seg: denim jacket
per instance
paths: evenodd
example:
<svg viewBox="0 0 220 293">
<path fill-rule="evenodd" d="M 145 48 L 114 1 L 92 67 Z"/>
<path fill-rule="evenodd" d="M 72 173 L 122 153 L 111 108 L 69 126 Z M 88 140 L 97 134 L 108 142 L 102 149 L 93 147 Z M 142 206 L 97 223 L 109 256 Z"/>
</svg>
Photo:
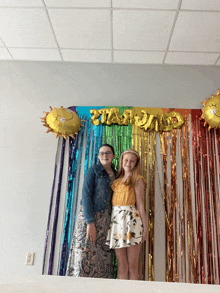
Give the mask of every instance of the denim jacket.
<svg viewBox="0 0 220 293">
<path fill-rule="evenodd" d="M 94 221 L 94 212 L 104 212 L 106 208 L 108 198 L 110 190 L 111 190 L 110 183 L 110 178 L 107 172 L 101 164 L 97 165 L 94 165 L 88 169 L 88 170 L 84 179 L 83 187 L 82 192 L 82 199 L 81 203 L 83 206 L 83 210 L 86 224 L 93 223 Z"/>
</svg>

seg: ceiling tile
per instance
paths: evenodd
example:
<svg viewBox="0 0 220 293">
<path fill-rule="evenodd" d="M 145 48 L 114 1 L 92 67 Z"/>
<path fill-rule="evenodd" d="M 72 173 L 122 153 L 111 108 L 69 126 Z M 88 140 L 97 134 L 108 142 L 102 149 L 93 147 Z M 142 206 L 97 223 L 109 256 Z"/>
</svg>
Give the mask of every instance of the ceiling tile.
<svg viewBox="0 0 220 293">
<path fill-rule="evenodd" d="M 0 48 L 0 60 L 4 59 L 9 60 L 13 59 L 6 48 Z"/>
<path fill-rule="evenodd" d="M 44 49 L 18 48 L 11 48 L 9 50 L 12 55 L 14 59 L 23 60 L 29 60 L 48 61 L 60 61 L 62 60 L 60 56 L 59 51 L 56 49 Z"/>
<path fill-rule="evenodd" d="M 204 53 L 186 52 L 168 52 L 165 62 L 167 64 L 180 64 L 187 65 L 191 64 L 196 65 L 214 65 L 214 64 L 217 59 L 217 57 L 220 55 L 217 53 Z"/>
<path fill-rule="evenodd" d="M 177 51 L 208 51 L 213 52 L 220 51 L 220 13 L 216 12 L 180 12 L 177 20 L 173 34 L 171 40 L 170 46 L 170 50 Z"/>
<path fill-rule="evenodd" d="M 62 48 L 85 49 L 111 49 L 110 26 L 110 11 L 104 10 L 93 10 L 84 9 L 80 10 L 68 9 L 48 9 L 51 21 L 60 47 Z"/>
<path fill-rule="evenodd" d="M 165 0 L 167 1 L 161 0 L 156 0 L 158 1 L 152 0 L 112 0 L 113 6 L 113 7 L 132 8 L 139 8 L 158 9 L 176 9 L 178 5 L 179 1 L 180 0 Z"/>
<path fill-rule="evenodd" d="M 113 36 L 114 48 L 124 50 L 128 49 L 131 50 L 165 50 L 166 48 L 174 18 L 176 12 L 170 11 L 133 11 L 129 10 L 125 11 L 117 10 L 119 11 L 113 11 Z"/>
<path fill-rule="evenodd" d="M 56 47 L 56 45 L 52 31 L 49 24 L 48 18 L 44 9 L 40 9 L 34 8 L 35 9 L 19 8 L 0 8 L 0 17 L 1 21 L 0 32 L 0 36 L 5 43 L 9 47 Z"/>
<path fill-rule="evenodd" d="M 27 7 L 36 6 L 34 7 L 39 6 L 44 6 L 42 2 L 42 0 L 27 0 L 29 1 L 25 0 L 0 0 L 0 6 L 1 6 L 5 7 L 3 6 L 11 7 L 16 6 L 14 7 L 24 6 L 22 7 L 29 6 Z"/>
<path fill-rule="evenodd" d="M 199 10 L 220 10 L 220 1 L 218 0 L 213 0 L 209 1 L 205 0 L 183 0 L 181 5 L 181 9 Z"/>
<path fill-rule="evenodd" d="M 95 62 L 110 63 L 111 61 L 111 51 L 103 50 L 76 50 L 62 49 L 61 52 L 63 56 L 64 61 L 84 62 Z"/>
<path fill-rule="evenodd" d="M 46 6 L 51 7 L 111 7 L 111 1 L 109 0 L 71 0 L 45 0 L 45 2 Z"/>
<path fill-rule="evenodd" d="M 114 62 L 119 63 L 138 63 L 142 64 L 149 63 L 147 64 L 155 63 L 160 64 L 162 63 L 165 52 L 154 52 L 132 51 L 114 51 Z"/>
</svg>

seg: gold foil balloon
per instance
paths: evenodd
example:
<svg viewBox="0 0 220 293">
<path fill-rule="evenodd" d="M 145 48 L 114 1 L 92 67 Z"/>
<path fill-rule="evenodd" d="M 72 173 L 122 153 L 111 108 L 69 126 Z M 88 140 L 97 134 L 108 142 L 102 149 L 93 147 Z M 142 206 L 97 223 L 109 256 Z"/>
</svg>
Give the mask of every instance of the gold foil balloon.
<svg viewBox="0 0 220 293">
<path fill-rule="evenodd" d="M 106 122 L 107 115 L 108 115 L 110 110 L 105 108 L 103 110 L 102 108 L 99 112 L 101 113 L 102 117 L 101 118 L 101 122 L 102 124 Z"/>
<path fill-rule="evenodd" d="M 178 121 L 173 123 L 173 128 L 178 129 L 180 129 L 184 123 L 184 119 L 180 113 L 173 111 L 174 112 L 170 112 L 169 115 L 170 117 L 178 119 L 176 120 Z"/>
<path fill-rule="evenodd" d="M 141 113 L 142 116 L 140 116 L 136 115 L 135 118 L 135 124 L 136 126 L 144 128 L 142 127 L 147 123 L 148 119 L 148 113 L 147 115 L 146 111 L 142 110 Z"/>
<path fill-rule="evenodd" d="M 90 109 L 90 113 L 94 116 L 91 117 L 91 121 L 94 125 L 98 126 L 96 125 L 99 125 L 99 120 L 98 119 L 101 113 L 100 111 L 96 109 L 92 109 L 91 111 Z"/>
<path fill-rule="evenodd" d="M 146 131 L 152 131 L 154 130 L 159 132 L 164 131 L 171 131 L 175 128 L 180 128 L 184 124 L 184 120 L 181 114 L 177 112 L 164 113 L 160 113 L 154 108 L 148 108 L 146 109 L 140 108 L 140 111 L 136 112 L 135 113 L 135 109 L 125 109 L 123 112 L 123 116 L 121 115 L 119 110 L 117 107 L 107 109 L 106 108 L 98 110 L 94 109 L 90 110 L 90 112 L 93 116 L 91 118 L 91 122 L 95 125 L 99 125 L 100 121 L 98 120 L 101 114 L 101 122 L 102 124 L 106 123 L 108 125 L 115 124 L 124 125 L 128 125 L 130 120 L 130 124 L 135 125 L 142 128 Z"/>
<path fill-rule="evenodd" d="M 55 135 L 55 137 L 62 136 L 63 136 L 66 140 L 67 136 L 72 136 L 70 137 L 74 138 L 74 134 L 78 134 L 79 129 L 80 131 L 81 124 L 81 120 L 77 114 L 77 113 L 69 109 L 61 107 L 59 108 L 54 108 L 50 107 L 50 112 L 44 112 L 45 116 L 45 117 L 41 118 L 44 126 L 48 128 L 47 133 L 52 131 Z"/>
<path fill-rule="evenodd" d="M 100 114 L 101 116 L 101 122 L 102 124 L 107 123 L 107 125 L 115 124 L 124 125 L 128 125 L 130 119 L 130 124 L 134 124 L 134 118 L 133 111 L 132 109 L 128 109 L 124 110 L 123 115 L 123 117 L 120 113 L 120 110 L 116 107 L 112 107 L 114 108 L 107 108 L 109 109 L 104 108 L 99 110 L 95 109 L 90 110 L 91 115 L 92 113 L 91 121 L 94 125 L 98 126 L 100 122 L 99 120 Z"/>
<path fill-rule="evenodd" d="M 184 120 L 181 114 L 177 112 L 174 111 L 169 113 L 159 114 L 151 114 L 147 113 L 147 111 L 142 110 L 141 113 L 142 116 L 136 115 L 135 118 L 135 125 L 141 128 L 144 128 L 145 131 L 152 131 L 154 130 L 159 132 L 164 131 L 172 131 L 172 129 L 176 128 L 180 128 L 184 124 Z"/>
<path fill-rule="evenodd" d="M 203 113 L 200 118 L 205 120 L 204 126 L 207 124 L 209 124 L 209 130 L 212 128 L 220 128 L 220 89 L 218 89 L 218 91 L 216 95 L 212 95 L 211 98 L 206 99 L 205 101 L 201 102 L 204 106 L 202 110 Z"/>
<path fill-rule="evenodd" d="M 173 111 L 172 112 L 163 114 L 162 121 L 163 119 L 162 125 L 163 123 L 163 127 L 162 130 L 165 131 L 172 131 L 172 129 L 180 129 L 181 127 L 184 123 L 184 119 L 180 113 Z M 173 120 L 175 119 L 172 118 L 176 118 L 177 122 Z"/>
<path fill-rule="evenodd" d="M 127 125 L 129 124 L 129 120 L 130 120 L 130 124 L 133 125 L 135 121 L 134 118 L 134 113 L 132 109 L 125 109 L 123 112 L 123 118 L 124 116 L 123 121 L 123 125 Z"/>
<path fill-rule="evenodd" d="M 120 113 L 119 109 L 115 107 L 114 107 L 110 109 L 109 108 L 109 112 L 107 121 L 107 125 L 112 125 L 110 124 L 116 123 L 120 125 L 122 125 L 123 121 L 123 118 L 121 114 Z"/>
<path fill-rule="evenodd" d="M 148 128 L 150 130 L 154 130 L 155 125 L 154 122 L 156 115 L 150 114 L 147 122 L 145 123 L 144 128 L 147 132 Z"/>
</svg>

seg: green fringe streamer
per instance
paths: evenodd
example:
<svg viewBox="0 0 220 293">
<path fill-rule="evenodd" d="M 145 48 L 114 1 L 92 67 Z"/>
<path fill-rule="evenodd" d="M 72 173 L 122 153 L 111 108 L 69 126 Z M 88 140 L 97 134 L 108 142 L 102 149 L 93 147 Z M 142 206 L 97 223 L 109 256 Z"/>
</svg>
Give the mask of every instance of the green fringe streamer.
<svg viewBox="0 0 220 293">
<path fill-rule="evenodd" d="M 118 170 L 119 164 L 119 159 L 122 152 L 126 150 L 131 148 L 132 144 L 132 125 L 122 125 L 122 126 L 115 124 L 113 124 L 109 126 L 105 124 L 104 123 L 103 140 L 103 144 L 107 143 L 113 146 L 115 150 L 115 158 L 113 161 L 114 166 L 115 164 L 115 169 Z M 115 255 L 114 253 L 113 260 L 113 278 L 116 279 L 117 277 L 117 260 Z M 123 111 L 126 109 L 133 109 L 133 107 L 124 107 L 118 106 L 120 107 L 117 107 L 122 115 L 123 115 Z M 107 108 L 112 108 L 112 106 L 107 106 L 109 107 L 104 107 Z"/>
</svg>

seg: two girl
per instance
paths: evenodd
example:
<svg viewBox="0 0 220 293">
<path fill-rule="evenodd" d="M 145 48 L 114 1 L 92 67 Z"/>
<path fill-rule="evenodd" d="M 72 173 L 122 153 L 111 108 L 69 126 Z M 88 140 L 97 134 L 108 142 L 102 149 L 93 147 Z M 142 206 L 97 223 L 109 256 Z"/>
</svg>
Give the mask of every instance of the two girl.
<svg viewBox="0 0 220 293">
<path fill-rule="evenodd" d="M 105 144 L 100 147 L 98 157 L 101 164 L 90 167 L 86 175 L 83 186 L 82 199 L 82 208 L 79 213 L 72 241 L 67 270 L 67 276 L 86 277 L 113 278 L 113 274 L 112 249 L 115 249 L 117 259 L 118 269 L 117 278 L 138 280 L 138 266 L 141 243 L 145 241 L 147 237 L 147 221 L 143 203 L 145 187 L 144 179 L 140 174 L 140 158 L 137 152 L 133 150 L 127 150 L 122 153 L 120 160 L 118 175 L 118 179 L 116 180 L 116 173 L 112 163 L 115 156 L 114 148 L 111 145 Z M 112 198 L 112 189 L 114 193 Z"/>
</svg>

